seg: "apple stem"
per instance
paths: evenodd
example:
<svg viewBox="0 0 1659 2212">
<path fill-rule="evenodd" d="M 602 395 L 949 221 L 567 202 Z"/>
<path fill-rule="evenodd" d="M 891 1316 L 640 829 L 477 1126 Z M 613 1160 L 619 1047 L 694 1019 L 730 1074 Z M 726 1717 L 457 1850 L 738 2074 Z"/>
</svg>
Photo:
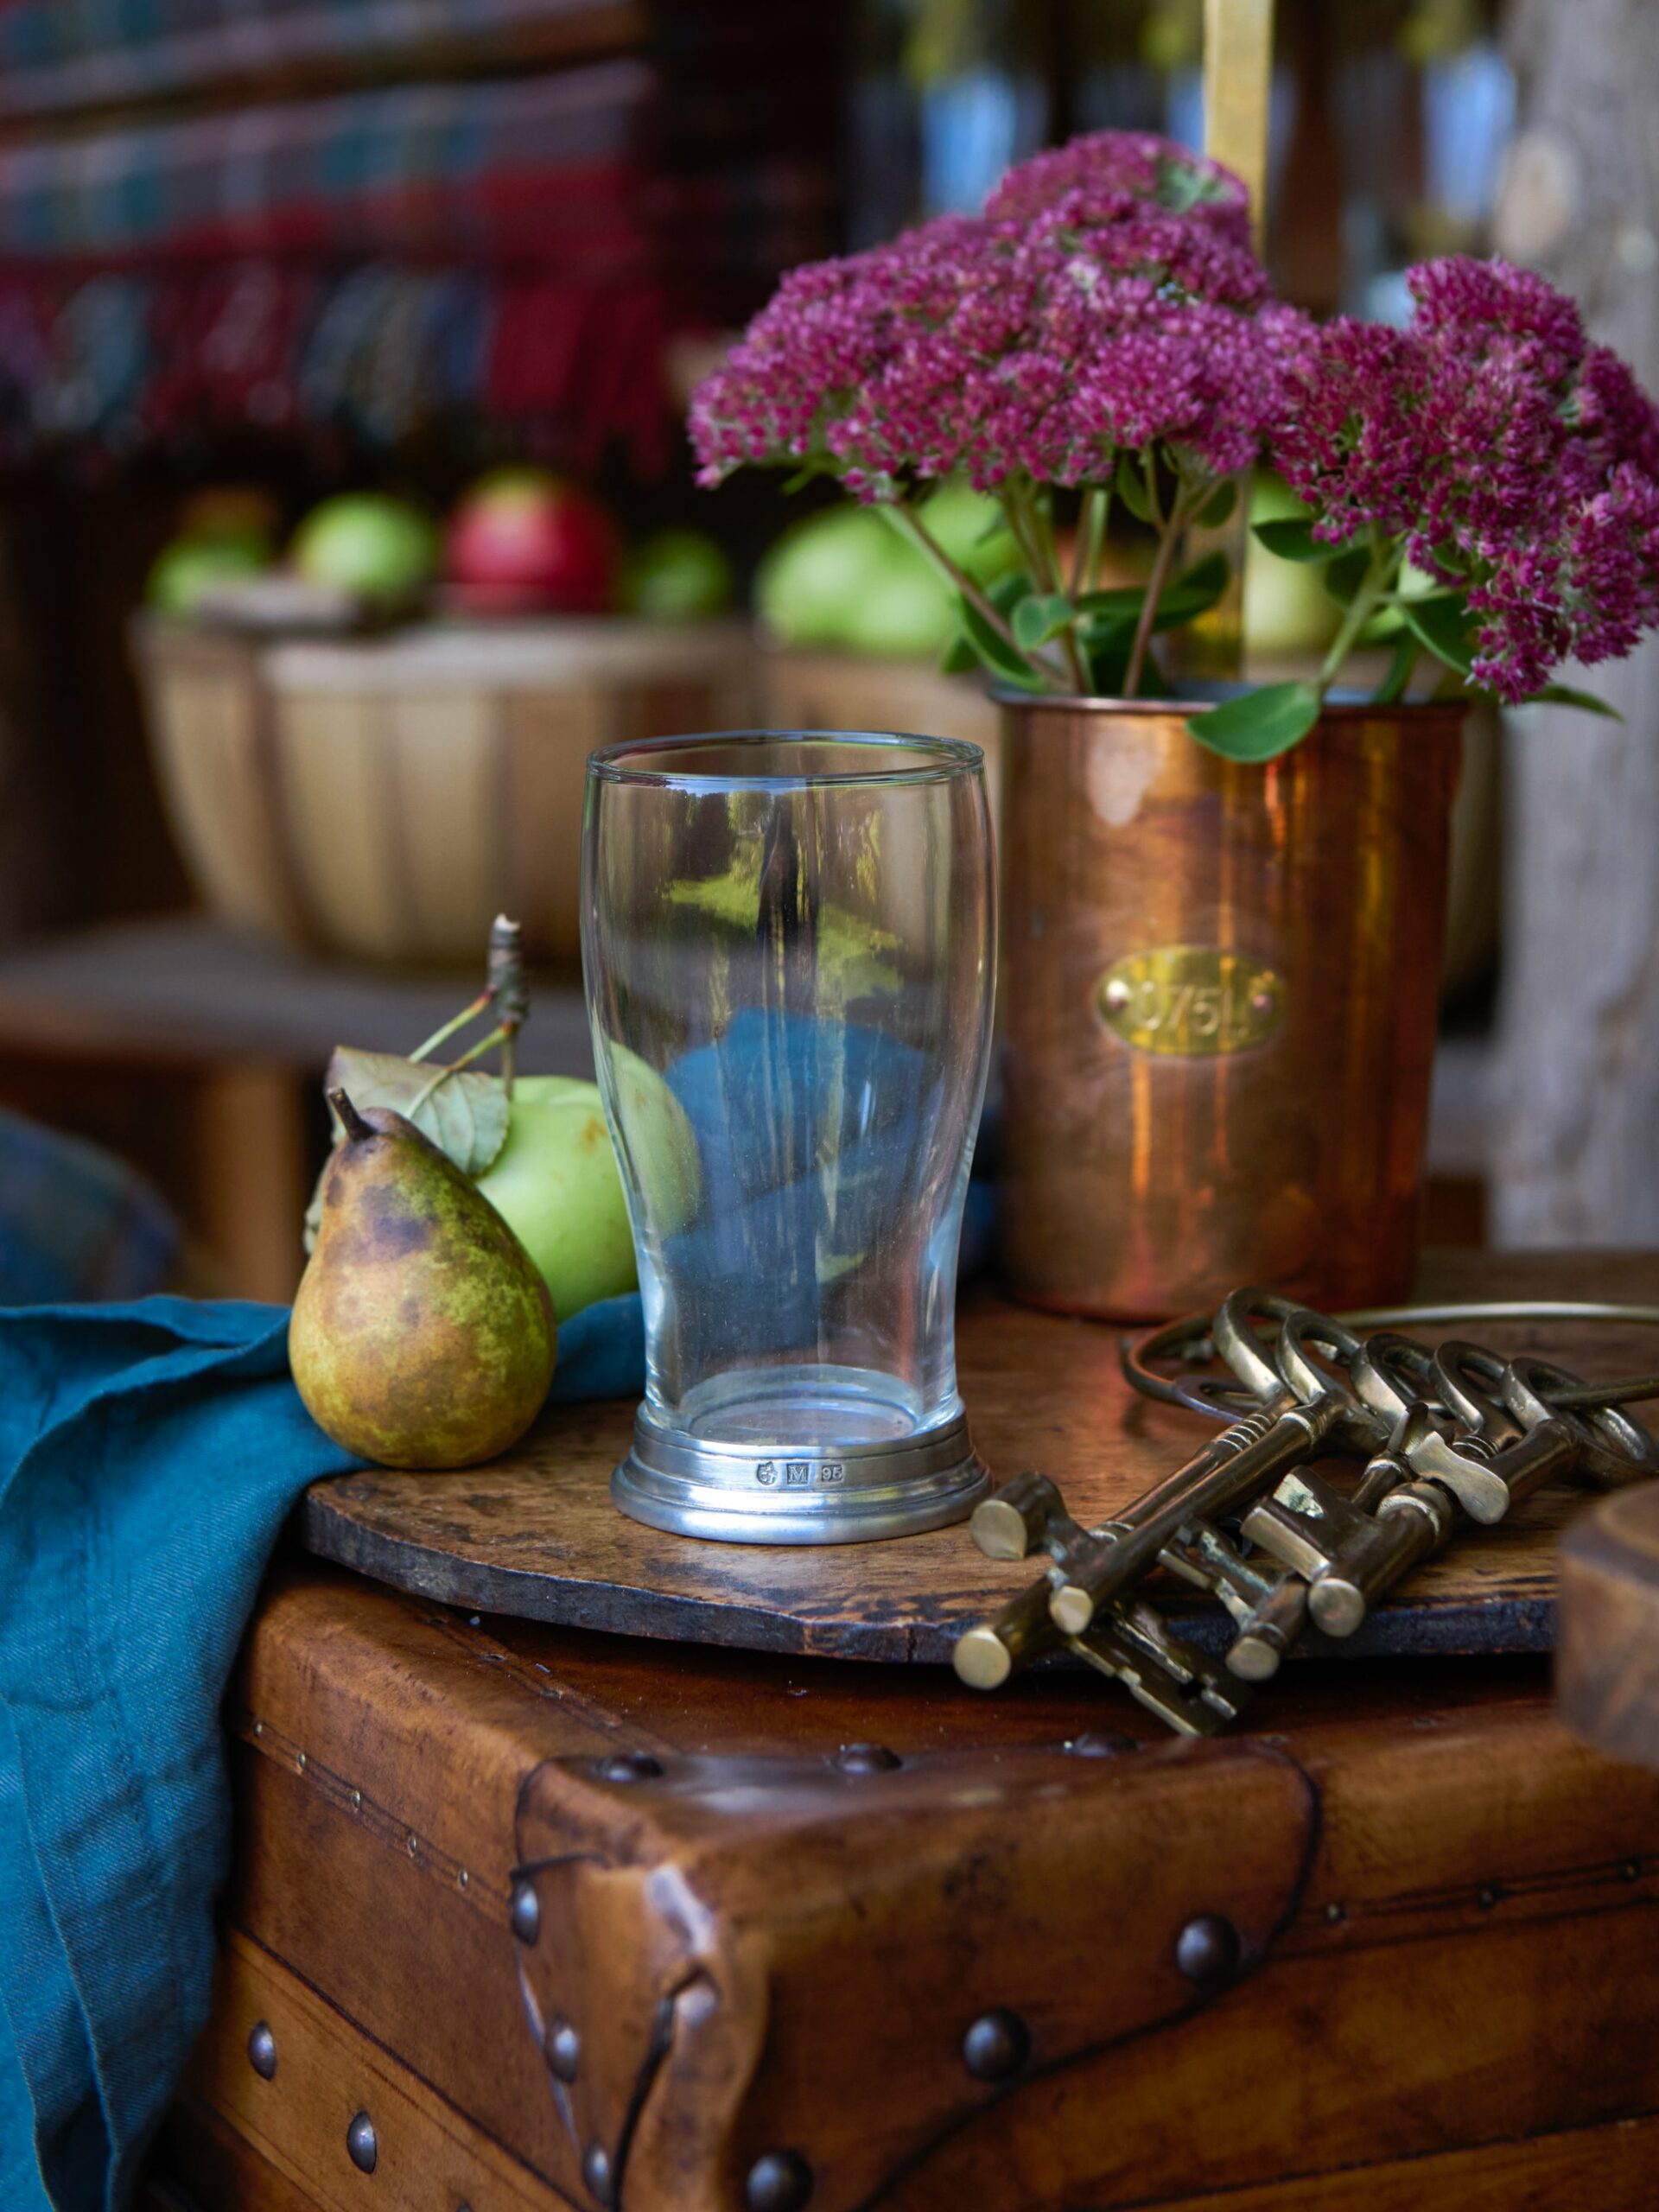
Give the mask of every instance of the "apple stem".
<svg viewBox="0 0 1659 2212">
<path fill-rule="evenodd" d="M 407 1056 L 411 1062 L 420 1063 L 451 1036 L 492 1006 L 495 995 L 493 986 L 485 989 L 474 1001 L 427 1039 L 419 1048 Z"/>
<path fill-rule="evenodd" d="M 457 1059 L 437 1069 L 408 1109 L 410 1119 L 449 1076 L 463 1070 L 497 1046 L 505 1044 L 512 1033 L 511 1027 L 503 1024 L 471 1046 Z"/>
<path fill-rule="evenodd" d="M 360 1141 L 372 1139 L 377 1133 L 365 1120 L 343 1087 L 337 1087 L 328 1093 L 329 1101 L 346 1133 L 348 1141 Z"/>
</svg>

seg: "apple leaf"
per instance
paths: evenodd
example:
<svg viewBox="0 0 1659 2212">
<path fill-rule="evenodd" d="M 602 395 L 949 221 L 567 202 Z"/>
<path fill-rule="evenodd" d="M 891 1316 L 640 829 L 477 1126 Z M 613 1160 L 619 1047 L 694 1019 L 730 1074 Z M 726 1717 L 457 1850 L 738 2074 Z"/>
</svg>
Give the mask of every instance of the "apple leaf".
<svg viewBox="0 0 1659 2212">
<path fill-rule="evenodd" d="M 470 1069 L 448 1076 L 416 1109 L 415 1103 L 432 1081 L 435 1067 L 393 1056 L 342 1047 L 334 1052 L 327 1074 L 327 1089 L 344 1087 L 359 1109 L 378 1106 L 405 1115 L 467 1174 L 475 1178 L 486 1172 L 505 1145 L 510 1120 L 510 1104 L 499 1079 Z"/>
<path fill-rule="evenodd" d="M 1287 751 L 1308 734 L 1319 719 L 1322 704 L 1319 688 L 1308 682 L 1285 682 L 1261 687 L 1187 719 L 1189 734 L 1210 750 L 1234 761 L 1263 763 Z"/>
</svg>

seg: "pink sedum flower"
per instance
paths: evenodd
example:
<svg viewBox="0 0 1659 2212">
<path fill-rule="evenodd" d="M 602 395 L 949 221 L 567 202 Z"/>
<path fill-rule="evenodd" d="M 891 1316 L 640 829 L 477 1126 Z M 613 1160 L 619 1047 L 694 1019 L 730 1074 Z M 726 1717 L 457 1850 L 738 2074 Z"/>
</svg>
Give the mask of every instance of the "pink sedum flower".
<svg viewBox="0 0 1659 2212">
<path fill-rule="evenodd" d="M 1536 693 L 1563 659 L 1593 662 L 1626 653 L 1659 615 L 1659 413 L 1614 354 L 1587 343 L 1577 307 L 1536 274 L 1457 256 L 1411 272 L 1414 313 L 1403 332 L 1340 319 L 1322 329 L 1293 368 L 1286 417 L 1271 442 L 1274 461 L 1316 516 L 1315 535 L 1336 543 L 1370 529 L 1403 541 L 1412 561 L 1448 582 L 1466 584 L 1466 604 L 1479 625 L 1473 676 L 1511 702 Z"/>
<path fill-rule="evenodd" d="M 796 270 L 693 403 L 690 428 L 704 484 L 745 463 L 821 461 L 865 499 L 893 499 L 910 484 L 962 471 L 984 490 L 1015 475 L 1066 486 L 1109 478 L 1121 453 L 1162 446 L 1205 475 L 1224 476 L 1248 464 L 1283 406 L 1289 367 L 1309 341 L 1303 319 L 1272 301 L 1267 276 L 1249 249 L 1244 188 L 1226 172 L 1157 138 L 1106 133 L 1040 156 L 1010 173 L 980 218 L 943 217 L 869 252 Z"/>
</svg>

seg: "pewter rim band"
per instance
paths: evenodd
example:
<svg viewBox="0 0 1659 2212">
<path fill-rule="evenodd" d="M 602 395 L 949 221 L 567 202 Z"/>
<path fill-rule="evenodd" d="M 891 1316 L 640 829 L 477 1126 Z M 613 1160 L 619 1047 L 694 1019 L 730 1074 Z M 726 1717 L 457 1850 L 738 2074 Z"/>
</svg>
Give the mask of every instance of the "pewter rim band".
<svg viewBox="0 0 1659 2212">
<path fill-rule="evenodd" d="M 966 1519 L 988 1489 L 988 1471 L 974 1450 L 964 1413 L 919 1434 L 888 1442 L 810 1451 L 798 1445 L 731 1446 L 703 1442 L 660 1427 L 643 1405 L 637 1414 L 632 1447 L 612 1474 L 611 1497 L 623 1514 L 663 1531 L 710 1540 L 765 1545 L 827 1544 L 874 1541 L 946 1526 Z"/>
</svg>

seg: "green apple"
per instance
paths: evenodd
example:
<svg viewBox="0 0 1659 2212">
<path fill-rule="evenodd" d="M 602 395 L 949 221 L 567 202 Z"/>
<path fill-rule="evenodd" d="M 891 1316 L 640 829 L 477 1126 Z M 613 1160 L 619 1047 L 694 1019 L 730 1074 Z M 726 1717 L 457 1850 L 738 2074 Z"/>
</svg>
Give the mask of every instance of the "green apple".
<svg viewBox="0 0 1659 2212">
<path fill-rule="evenodd" d="M 612 1104 L 632 1168 L 639 1180 L 658 1233 L 671 1236 L 689 1226 L 697 1211 L 702 1191 L 701 1162 L 695 1131 L 681 1103 L 664 1080 L 634 1052 L 612 1040 L 603 1040 L 601 1047 L 608 1058 Z"/>
<path fill-rule="evenodd" d="M 325 499 L 307 516 L 296 532 L 289 551 L 295 570 L 307 582 L 389 604 L 402 601 L 432 582 L 439 568 L 440 540 L 432 519 L 405 500 L 378 493 L 346 493 Z"/>
<path fill-rule="evenodd" d="M 205 592 L 225 583 L 261 575 L 270 565 L 270 555 L 264 544 L 251 534 L 187 533 L 173 541 L 161 552 L 148 575 L 146 601 L 163 614 L 186 617 L 194 613 Z"/>
<path fill-rule="evenodd" d="M 869 586 L 870 577 L 891 557 L 890 526 L 868 510 L 848 504 L 809 517 L 786 530 L 763 558 L 755 578 L 755 604 L 763 621 L 783 644 L 796 646 L 842 645 L 849 613 Z"/>
<path fill-rule="evenodd" d="M 1019 564 L 1019 550 L 997 499 L 959 480 L 947 482 L 920 505 L 919 517 L 929 533 L 950 558 L 982 585 Z"/>
<path fill-rule="evenodd" d="M 1249 542 L 1244 571 L 1242 616 L 1245 645 L 1251 653 L 1263 657 L 1292 658 L 1317 655 L 1332 639 L 1341 619 L 1341 610 L 1325 588 L 1321 564 L 1283 560 L 1253 537 Z M 1249 515 L 1251 524 L 1302 518 L 1307 512 L 1287 485 L 1274 473 L 1263 468 L 1256 472 L 1250 486 Z"/>
<path fill-rule="evenodd" d="M 765 556 L 756 577 L 756 607 L 772 632 L 786 645 L 836 646 L 875 655 L 931 658 L 957 630 L 957 594 L 926 555 L 876 507 L 848 504 L 823 511 L 791 527 Z M 983 582 L 1011 566 L 1018 556 L 995 500 L 962 483 L 950 483 L 929 496 L 918 509 L 924 524 L 950 558 Z"/>
<path fill-rule="evenodd" d="M 558 1320 L 566 1321 L 586 1306 L 636 1287 L 635 1257 L 626 1203 L 597 1084 L 567 1078 L 525 1077 L 514 1083 L 506 1143 L 476 1185 L 513 1229 L 545 1280 Z"/>
<path fill-rule="evenodd" d="M 686 528 L 665 528 L 654 532 L 628 555 L 623 567 L 622 602 L 631 613 L 652 620 L 677 622 L 709 619 L 725 612 L 734 595 L 731 568 L 723 550 L 704 532 Z"/>
<path fill-rule="evenodd" d="M 768 628 L 785 644 L 796 646 L 831 646 L 881 654 L 925 656 L 937 652 L 954 628 L 953 593 L 928 561 L 873 508 L 847 505 L 810 517 L 785 532 L 764 558 L 756 577 L 756 605 Z"/>
</svg>

